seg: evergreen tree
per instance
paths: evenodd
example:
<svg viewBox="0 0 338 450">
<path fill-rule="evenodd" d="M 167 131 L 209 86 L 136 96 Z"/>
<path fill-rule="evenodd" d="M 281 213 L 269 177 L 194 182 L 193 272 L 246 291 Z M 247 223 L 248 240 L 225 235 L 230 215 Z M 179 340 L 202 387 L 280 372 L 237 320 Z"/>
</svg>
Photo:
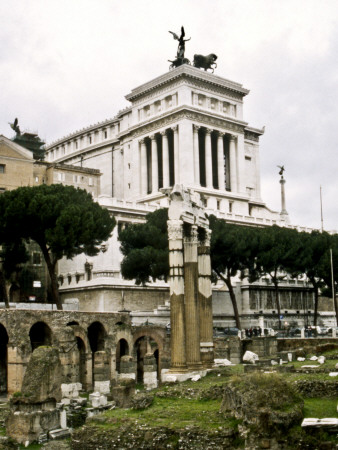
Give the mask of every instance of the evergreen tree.
<svg viewBox="0 0 338 450">
<path fill-rule="evenodd" d="M 92 256 L 97 254 L 100 250 L 100 243 L 108 239 L 115 225 L 115 221 L 108 211 L 95 202 L 90 194 L 83 190 L 58 184 L 49 186 L 45 185 L 33 187 L 23 187 L 3 193 L 0 197 L 0 235 L 3 241 L 9 243 L 23 239 L 27 240 L 32 239 L 39 245 L 45 260 L 51 281 L 51 291 L 52 301 L 56 304 L 58 309 L 63 309 L 59 296 L 56 269 L 57 262 L 63 257 L 71 258 L 79 254 L 84 253 Z"/>
</svg>

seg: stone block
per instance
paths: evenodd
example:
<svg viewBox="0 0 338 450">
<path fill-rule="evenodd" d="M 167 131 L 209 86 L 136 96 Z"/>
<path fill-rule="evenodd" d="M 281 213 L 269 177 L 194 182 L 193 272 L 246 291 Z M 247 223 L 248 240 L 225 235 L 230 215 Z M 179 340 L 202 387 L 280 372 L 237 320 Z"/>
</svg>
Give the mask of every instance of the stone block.
<svg viewBox="0 0 338 450">
<path fill-rule="evenodd" d="M 102 394 L 106 394 L 110 393 L 110 381 L 108 380 L 105 380 L 101 381 L 95 381 L 94 386 L 94 391 L 98 392 Z"/>
</svg>

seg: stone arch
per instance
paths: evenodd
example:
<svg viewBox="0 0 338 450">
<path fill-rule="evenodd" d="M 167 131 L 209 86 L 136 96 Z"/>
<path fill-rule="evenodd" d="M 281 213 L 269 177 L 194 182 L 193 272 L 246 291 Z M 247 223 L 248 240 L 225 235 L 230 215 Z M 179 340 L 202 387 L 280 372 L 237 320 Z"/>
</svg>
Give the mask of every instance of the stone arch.
<svg viewBox="0 0 338 450">
<path fill-rule="evenodd" d="M 129 355 L 129 345 L 127 340 L 122 338 L 117 342 L 116 351 L 116 372 L 119 373 L 120 373 L 120 365 L 121 357 L 126 356 L 124 355 Z"/>
<path fill-rule="evenodd" d="M 83 389 L 86 390 L 91 383 L 92 359 L 92 354 L 89 341 L 87 335 L 86 331 L 76 321 L 72 321 L 67 324 L 67 326 L 71 327 L 75 337 L 77 345 L 78 355 L 79 377 L 78 381 L 82 384 Z"/>
<path fill-rule="evenodd" d="M 85 389 L 87 384 L 87 379 L 86 374 L 87 376 L 86 357 L 86 349 L 84 341 L 80 338 L 81 337 L 76 336 L 77 346 L 79 353 L 79 381 L 82 385 L 83 389 Z"/>
<path fill-rule="evenodd" d="M 92 323 L 92 324 L 88 326 L 88 338 L 91 350 L 94 354 L 97 351 L 103 351 L 105 348 L 105 339 L 107 334 L 105 329 L 101 322 L 96 321 Z"/>
<path fill-rule="evenodd" d="M 44 345 L 52 345 L 52 332 L 49 326 L 44 322 L 40 321 L 41 322 L 36 322 L 31 328 L 29 334 L 31 343 L 32 351 L 33 351 L 38 347 Z"/>
<path fill-rule="evenodd" d="M 97 321 L 92 323 L 88 327 L 88 339 L 90 347 L 92 359 L 91 363 L 91 379 L 92 385 L 95 390 L 95 381 L 105 381 L 110 378 L 110 372 L 108 358 L 105 349 L 106 338 L 107 334 L 105 329 L 101 322 Z"/>
<path fill-rule="evenodd" d="M 164 344 L 164 337 L 156 330 L 152 329 L 146 328 L 142 328 L 137 331 L 133 334 L 134 346 L 134 352 L 135 358 L 137 362 L 137 382 L 143 382 L 143 360 L 145 355 L 150 348 L 155 358 L 157 365 L 157 376 L 160 380 L 161 368 L 161 358 L 163 354 Z"/>
<path fill-rule="evenodd" d="M 0 322 L 0 394 L 7 394 L 8 390 L 8 358 L 7 354 L 8 340 L 8 334 L 6 329 Z"/>
</svg>

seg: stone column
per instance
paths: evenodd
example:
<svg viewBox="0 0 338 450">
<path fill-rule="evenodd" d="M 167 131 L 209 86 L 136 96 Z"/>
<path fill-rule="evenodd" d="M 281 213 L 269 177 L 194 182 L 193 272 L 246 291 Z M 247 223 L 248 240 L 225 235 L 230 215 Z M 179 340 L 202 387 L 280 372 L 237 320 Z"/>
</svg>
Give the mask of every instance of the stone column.
<svg viewBox="0 0 338 450">
<path fill-rule="evenodd" d="M 171 370 L 175 372 L 185 371 L 186 367 L 185 334 L 185 319 L 184 296 L 184 277 L 183 244 L 183 221 L 179 220 L 168 220 L 169 259 L 170 273 L 170 306 L 171 328 Z"/>
<path fill-rule="evenodd" d="M 200 171 L 199 152 L 199 138 L 198 131 L 200 127 L 196 125 L 193 125 L 193 138 L 194 158 L 194 181 L 197 186 L 200 186 Z"/>
<path fill-rule="evenodd" d="M 232 192 L 237 192 L 237 168 L 236 147 L 236 137 L 233 135 L 231 135 L 230 138 L 229 156 L 230 162 L 230 188 Z"/>
<path fill-rule="evenodd" d="M 197 226 L 192 225 L 190 235 L 184 237 L 184 281 L 185 303 L 185 316 L 186 352 L 186 360 L 188 369 L 192 370 L 201 369 L 200 343 L 199 326 L 199 312 L 198 289 L 198 255 L 197 251 L 198 243 L 198 237 Z"/>
<path fill-rule="evenodd" d="M 213 186 L 212 165 L 212 149 L 211 134 L 212 130 L 207 128 L 206 132 L 205 153 L 205 160 L 206 180 L 206 187 L 208 188 L 212 188 Z"/>
<path fill-rule="evenodd" d="M 162 146 L 163 152 L 162 150 L 163 158 L 163 187 L 165 188 L 169 187 L 170 183 L 169 168 L 169 154 L 168 137 L 165 130 L 161 132 L 162 138 Z"/>
<path fill-rule="evenodd" d="M 225 189 L 225 184 L 224 163 L 224 146 L 223 141 L 224 133 L 219 132 L 218 134 L 217 149 L 217 156 L 218 176 L 218 189 L 224 191 Z"/>
<path fill-rule="evenodd" d="M 174 177 L 174 184 L 179 184 L 180 182 L 179 160 L 179 154 L 178 135 L 178 127 L 177 125 L 172 128 L 172 129 L 174 133 L 174 168 L 175 172 Z"/>
<path fill-rule="evenodd" d="M 199 309 L 200 331 L 200 347 L 202 363 L 204 367 L 212 367 L 214 359 L 213 340 L 213 325 L 212 302 L 211 272 L 210 249 L 210 230 L 205 230 L 205 236 L 204 241 L 201 242 L 198 248 L 198 273 L 199 295 Z"/>
<path fill-rule="evenodd" d="M 140 143 L 140 179 L 141 191 L 141 195 L 147 195 L 147 165 L 147 156 L 145 140 L 141 138 Z"/>
<path fill-rule="evenodd" d="M 152 135 L 151 137 L 150 135 L 151 141 L 151 152 L 152 162 L 151 166 L 152 168 L 152 193 L 154 193 L 158 192 L 158 184 L 159 186 L 158 179 L 158 153 L 156 136 Z"/>
</svg>

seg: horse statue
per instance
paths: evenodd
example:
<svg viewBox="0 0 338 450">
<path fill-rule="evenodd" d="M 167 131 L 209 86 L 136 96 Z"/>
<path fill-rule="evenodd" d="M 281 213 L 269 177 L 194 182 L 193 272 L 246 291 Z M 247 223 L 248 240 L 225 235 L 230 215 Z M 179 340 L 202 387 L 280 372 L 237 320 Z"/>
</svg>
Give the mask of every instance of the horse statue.
<svg viewBox="0 0 338 450">
<path fill-rule="evenodd" d="M 172 70 L 184 64 L 192 65 L 189 59 L 187 58 L 176 58 L 176 59 L 172 61 L 173 60 L 169 60 L 167 61 L 171 63 L 170 67 L 169 65 L 169 70 Z"/>
<path fill-rule="evenodd" d="M 211 69 L 213 74 L 215 68 L 217 67 L 217 63 L 215 62 L 217 58 L 218 57 L 214 54 L 205 55 L 195 54 L 194 57 L 193 63 L 194 67 L 198 68 L 202 68 L 206 71 L 208 70 L 206 69 Z"/>
</svg>

